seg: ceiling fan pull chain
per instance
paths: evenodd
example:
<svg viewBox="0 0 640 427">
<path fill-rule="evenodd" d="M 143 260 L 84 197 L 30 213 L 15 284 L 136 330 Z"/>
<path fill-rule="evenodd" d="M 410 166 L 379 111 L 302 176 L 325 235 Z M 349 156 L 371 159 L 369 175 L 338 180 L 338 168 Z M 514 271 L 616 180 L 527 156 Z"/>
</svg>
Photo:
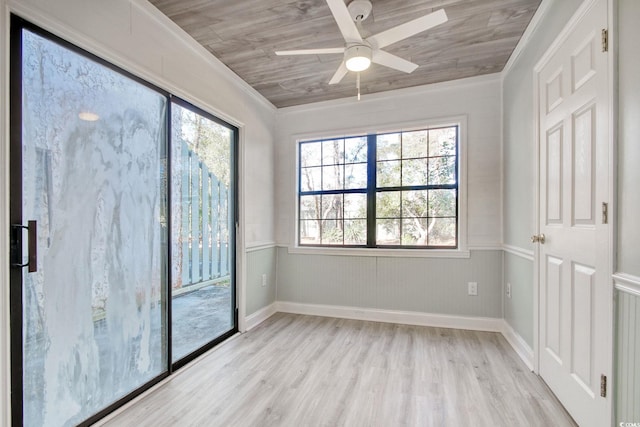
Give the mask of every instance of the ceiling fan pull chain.
<svg viewBox="0 0 640 427">
<path fill-rule="evenodd" d="M 357 99 L 359 102 L 360 98 L 360 72 L 358 72 L 357 75 Z"/>
</svg>

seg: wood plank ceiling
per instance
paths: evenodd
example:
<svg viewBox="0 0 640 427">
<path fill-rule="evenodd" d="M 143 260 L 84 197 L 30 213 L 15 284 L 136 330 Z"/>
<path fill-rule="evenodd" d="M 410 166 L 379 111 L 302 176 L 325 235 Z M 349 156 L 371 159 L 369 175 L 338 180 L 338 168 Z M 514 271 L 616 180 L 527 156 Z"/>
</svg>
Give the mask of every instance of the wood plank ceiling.
<svg viewBox="0 0 640 427">
<path fill-rule="evenodd" d="M 149 0 L 161 11 L 277 107 L 283 107 L 356 96 L 356 74 L 350 72 L 338 85 L 327 84 L 343 59 L 343 54 L 292 56 L 276 56 L 273 51 L 344 46 L 344 41 L 325 0 Z M 419 68 L 408 74 L 374 64 L 361 75 L 362 95 L 493 73 L 501 71 L 542 0 L 372 0 L 373 14 L 361 25 L 364 38 L 444 7 L 450 21 L 437 27 L 386 47 L 386 51 L 419 64 Z"/>
</svg>

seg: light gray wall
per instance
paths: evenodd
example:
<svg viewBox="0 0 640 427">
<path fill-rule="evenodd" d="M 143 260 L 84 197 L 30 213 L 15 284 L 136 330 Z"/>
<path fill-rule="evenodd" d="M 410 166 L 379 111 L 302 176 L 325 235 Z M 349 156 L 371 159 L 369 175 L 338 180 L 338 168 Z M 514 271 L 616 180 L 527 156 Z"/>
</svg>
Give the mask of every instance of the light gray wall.
<svg viewBox="0 0 640 427">
<path fill-rule="evenodd" d="M 529 249 L 528 238 L 534 231 L 534 196 L 535 188 L 533 164 L 535 144 L 533 140 L 533 67 L 580 4 L 580 0 L 554 0 L 526 48 L 505 77 L 503 87 L 504 126 L 503 130 L 504 158 L 504 238 L 506 244 Z M 640 3 L 636 0 L 618 0 L 619 71 L 618 174 L 618 189 L 617 272 L 640 277 L 640 220 L 640 193 L 637 189 L 640 178 L 640 81 L 640 55 L 637 44 L 640 39 Z M 616 307 L 616 380 L 615 385 L 617 422 L 638 422 L 640 416 L 638 402 L 640 394 L 640 332 L 640 297 L 618 292 Z M 504 300 L 505 319 L 530 345 L 533 334 L 533 288 L 530 284 L 533 268 L 532 262 L 509 254 L 504 255 L 505 282 L 512 281 L 513 298 Z M 530 295 L 523 298 L 517 292 L 518 287 Z"/>
<path fill-rule="evenodd" d="M 619 129 L 618 148 L 619 152 L 618 163 L 618 260 L 617 271 L 622 272 L 640 277 L 640 192 L 638 187 L 640 183 L 640 52 L 637 45 L 640 40 L 640 0 L 619 0 Z"/>
<path fill-rule="evenodd" d="M 394 130 L 402 129 L 408 122 L 416 126 L 420 123 L 455 116 L 467 116 L 467 220 L 468 227 L 467 240 L 470 247 L 499 248 L 501 244 L 500 119 L 500 82 L 498 74 L 441 84 L 365 96 L 359 102 L 354 98 L 278 110 L 278 141 L 276 147 L 276 236 L 279 246 L 277 274 L 278 278 L 277 300 L 292 302 L 472 316 L 502 317 L 501 298 L 502 257 L 500 251 L 472 251 L 469 259 L 374 257 L 347 255 L 291 254 L 286 247 L 294 246 L 296 207 L 296 139 L 340 135 L 351 132 Z M 478 281 L 479 297 L 467 297 L 467 281 Z"/>
<path fill-rule="evenodd" d="M 277 260 L 278 268 L 278 300 L 290 302 L 430 313 L 498 318 L 502 318 L 501 299 L 502 251 L 473 251 L 470 259 L 414 258 L 399 258 L 313 255 L 290 254 L 286 247 L 279 247 Z M 467 296 L 467 284 L 470 280 L 478 283 L 478 296 Z"/>
<path fill-rule="evenodd" d="M 504 299 L 504 318 L 509 324 L 527 343 L 533 349 L 534 344 L 533 315 L 533 262 L 520 256 L 505 252 L 504 257 L 504 282 L 506 287 L 507 283 L 511 283 L 511 298 L 509 299 L 505 292 Z"/>
<path fill-rule="evenodd" d="M 634 276 L 636 282 L 640 282 L 640 192 L 638 186 L 640 179 L 640 52 L 637 45 L 640 38 L 640 2 L 636 0 L 619 0 L 618 18 L 619 22 L 618 33 L 619 39 L 618 62 L 619 71 L 618 174 L 618 224 L 617 271 Z M 616 308 L 617 312 L 616 368 L 616 424 L 623 422 L 640 422 L 640 297 L 618 291 Z"/>
<path fill-rule="evenodd" d="M 580 5 L 583 0 L 550 0 L 550 5 L 526 46 L 505 76 L 503 82 L 503 103 L 504 197 L 504 243 L 531 250 L 530 237 L 535 229 L 534 219 L 535 185 L 534 161 L 535 157 L 534 125 L 533 70 L 535 65 Z"/>
<path fill-rule="evenodd" d="M 246 314 L 250 315 L 263 308 L 268 306 L 276 301 L 276 247 L 270 247 L 262 249 L 250 249 L 247 253 L 247 262 L 246 289 L 247 293 L 246 308 Z M 266 286 L 262 286 L 262 275 L 266 274 Z"/>
<path fill-rule="evenodd" d="M 533 249 L 529 239 L 535 229 L 535 165 L 533 69 L 538 61 L 551 44 L 580 5 L 583 0 L 547 0 L 549 4 L 538 26 L 510 69 L 505 74 L 503 81 L 503 217 L 504 229 L 503 236 L 505 244 L 521 248 L 529 251 Z M 505 279 L 513 280 L 517 291 L 511 299 L 504 297 L 504 311 L 506 320 L 516 332 L 532 346 L 533 340 L 533 262 L 527 259 L 505 254 Z"/>
</svg>

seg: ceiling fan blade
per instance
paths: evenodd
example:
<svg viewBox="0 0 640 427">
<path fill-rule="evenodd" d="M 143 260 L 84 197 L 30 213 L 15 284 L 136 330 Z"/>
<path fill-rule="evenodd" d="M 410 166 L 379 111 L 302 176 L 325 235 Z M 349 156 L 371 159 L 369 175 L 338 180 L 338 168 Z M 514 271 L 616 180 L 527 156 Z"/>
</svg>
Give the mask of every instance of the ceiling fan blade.
<svg viewBox="0 0 640 427">
<path fill-rule="evenodd" d="M 347 69 L 344 61 L 343 60 L 341 64 L 339 67 L 332 78 L 329 82 L 329 84 L 336 84 L 340 82 L 347 73 L 348 71 Z"/>
<path fill-rule="evenodd" d="M 275 54 L 280 56 L 293 55 L 304 55 L 327 54 L 331 54 L 344 53 L 345 47 L 341 47 L 339 48 L 332 48 L 310 49 L 292 50 L 280 51 L 276 51 Z"/>
<path fill-rule="evenodd" d="M 362 38 L 349 12 L 344 0 L 326 0 L 328 5 L 339 28 L 346 42 L 362 42 Z"/>
<path fill-rule="evenodd" d="M 367 38 L 367 41 L 378 48 L 382 48 L 389 45 L 412 36 L 441 24 L 447 22 L 448 18 L 443 8 L 440 10 L 400 25 Z"/>
<path fill-rule="evenodd" d="M 411 62 L 392 54 L 386 52 L 381 50 L 377 50 L 373 52 L 372 58 L 372 62 L 394 69 L 408 73 L 413 72 L 419 66 L 416 64 Z"/>
</svg>

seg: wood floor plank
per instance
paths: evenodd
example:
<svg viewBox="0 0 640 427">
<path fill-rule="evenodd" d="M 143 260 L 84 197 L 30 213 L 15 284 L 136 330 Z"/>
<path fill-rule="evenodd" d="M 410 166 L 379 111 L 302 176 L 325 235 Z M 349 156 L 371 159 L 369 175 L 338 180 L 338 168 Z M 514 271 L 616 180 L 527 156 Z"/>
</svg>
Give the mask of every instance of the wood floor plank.
<svg viewBox="0 0 640 427">
<path fill-rule="evenodd" d="M 132 405 L 98 424 L 107 426 L 325 426 L 576 426 L 542 380 L 527 369 L 500 334 L 494 333 L 390 324 L 278 313 L 247 333 L 233 338 L 207 354 L 140 398 Z"/>
</svg>

